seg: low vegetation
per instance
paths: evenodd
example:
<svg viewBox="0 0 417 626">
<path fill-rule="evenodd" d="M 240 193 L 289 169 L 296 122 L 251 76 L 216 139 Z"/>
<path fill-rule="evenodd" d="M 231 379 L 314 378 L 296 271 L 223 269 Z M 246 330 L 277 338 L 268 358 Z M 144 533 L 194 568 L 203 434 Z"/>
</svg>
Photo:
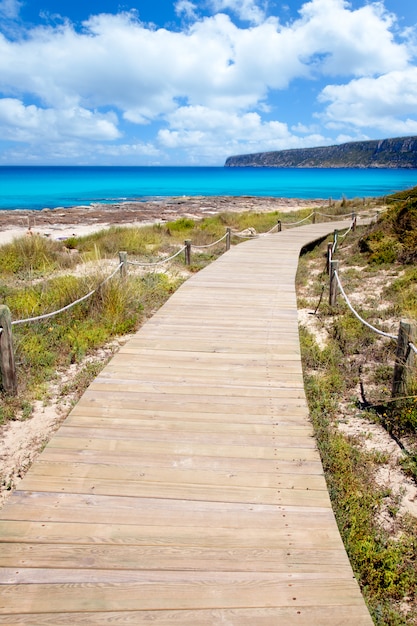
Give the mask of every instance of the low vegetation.
<svg viewBox="0 0 417 626">
<path fill-rule="evenodd" d="M 299 305 L 313 314 L 300 330 L 305 372 L 305 386 L 329 489 L 339 528 L 355 572 L 371 611 L 375 624 L 382 626 L 412 625 L 417 622 L 417 520 L 403 505 L 403 487 L 381 480 L 384 468 L 388 468 L 388 475 L 401 470 L 417 482 L 417 389 L 415 373 L 411 376 L 408 397 L 392 401 L 391 389 L 396 343 L 373 332 L 352 315 L 340 295 L 334 309 L 328 305 L 327 274 L 323 272 L 327 243 L 323 244 L 301 258 L 298 276 Z M 406 317 L 417 323 L 416 274 L 413 264 L 417 250 L 414 223 L 417 201 L 408 197 L 397 201 L 369 228 L 349 234 L 336 253 L 340 263 L 339 272 L 344 288 L 359 314 L 375 327 L 395 335 L 401 318 Z M 374 428 L 379 426 L 388 433 L 398 445 L 398 462 L 374 440 Z M 310 280 L 315 273 L 317 280 Z"/>
</svg>

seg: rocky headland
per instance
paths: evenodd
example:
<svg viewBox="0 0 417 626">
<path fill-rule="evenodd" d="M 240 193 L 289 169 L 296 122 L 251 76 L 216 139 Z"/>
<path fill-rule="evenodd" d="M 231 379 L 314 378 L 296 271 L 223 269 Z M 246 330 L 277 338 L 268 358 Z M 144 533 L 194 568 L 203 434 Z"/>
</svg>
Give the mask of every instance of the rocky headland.
<svg viewBox="0 0 417 626">
<path fill-rule="evenodd" d="M 344 144 L 322 147 L 295 149 L 231 156 L 226 160 L 225 167 L 262 167 L 299 168 L 417 168 L 417 136 L 345 143 Z"/>
</svg>

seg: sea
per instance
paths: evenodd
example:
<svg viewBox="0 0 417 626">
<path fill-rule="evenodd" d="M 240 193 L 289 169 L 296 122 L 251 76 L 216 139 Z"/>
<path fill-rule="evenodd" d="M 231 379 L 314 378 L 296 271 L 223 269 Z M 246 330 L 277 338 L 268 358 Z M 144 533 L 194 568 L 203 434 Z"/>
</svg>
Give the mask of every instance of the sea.
<svg viewBox="0 0 417 626">
<path fill-rule="evenodd" d="M 105 204 L 115 204 L 131 201 L 141 201 L 171 197 L 194 196 L 247 196 L 334 200 L 385 196 L 417 185 L 417 169 L 320 169 L 276 168 L 177 167 L 48 166 L 1 166 L 0 171 L 0 210 L 30 209 L 35 210 L 51 208 Z"/>
</svg>

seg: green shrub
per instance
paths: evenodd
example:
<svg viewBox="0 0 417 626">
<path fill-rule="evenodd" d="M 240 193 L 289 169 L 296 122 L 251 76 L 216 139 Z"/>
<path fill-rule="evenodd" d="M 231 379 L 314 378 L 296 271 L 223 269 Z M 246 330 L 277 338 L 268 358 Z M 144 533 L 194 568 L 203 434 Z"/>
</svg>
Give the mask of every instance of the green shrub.
<svg viewBox="0 0 417 626">
<path fill-rule="evenodd" d="M 15 275 L 20 278 L 34 275 L 43 275 L 57 269 L 72 267 L 77 262 L 77 258 L 69 253 L 63 244 L 35 234 L 33 236 L 16 238 L 12 243 L 1 246 L 0 251 L 0 275 L 9 276 Z"/>
</svg>

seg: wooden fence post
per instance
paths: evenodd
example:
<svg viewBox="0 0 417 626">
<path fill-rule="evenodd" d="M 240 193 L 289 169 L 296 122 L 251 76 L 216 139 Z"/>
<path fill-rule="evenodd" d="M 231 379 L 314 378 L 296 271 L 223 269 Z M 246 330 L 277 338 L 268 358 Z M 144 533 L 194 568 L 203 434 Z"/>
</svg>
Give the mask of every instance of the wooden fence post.
<svg viewBox="0 0 417 626">
<path fill-rule="evenodd" d="M 335 306 L 337 297 L 338 289 L 338 285 L 335 273 L 338 271 L 339 265 L 339 261 L 335 260 L 330 260 L 330 283 L 329 298 L 329 302 L 330 306 Z"/>
<path fill-rule="evenodd" d="M 333 252 L 336 252 L 338 243 L 338 230 L 336 229 L 334 230 L 333 239 Z"/>
<path fill-rule="evenodd" d="M 330 274 L 332 257 L 333 248 L 333 244 L 329 242 L 327 248 L 327 255 L 326 270 L 328 274 Z"/>
<path fill-rule="evenodd" d="M 354 231 L 356 230 L 357 222 L 357 216 L 355 212 L 352 212 L 352 231 Z"/>
<path fill-rule="evenodd" d="M 186 240 L 184 241 L 185 249 L 185 263 L 187 266 L 191 265 L 191 240 Z"/>
<path fill-rule="evenodd" d="M 414 342 L 416 335 L 416 326 L 411 323 L 407 320 L 402 320 L 400 324 L 398 336 L 397 346 L 392 388 L 392 397 L 396 398 L 408 395 L 408 382 L 412 376 L 412 371 L 415 361 L 415 354 L 409 344 Z"/>
<path fill-rule="evenodd" d="M 231 246 L 231 229 L 229 226 L 226 230 L 226 251 L 229 251 Z"/>
<path fill-rule="evenodd" d="M 0 363 L 1 385 L 5 392 L 13 396 L 17 395 L 17 378 L 15 365 L 13 341 L 11 321 L 11 314 L 9 308 L 4 305 L 0 305 L 0 325 L 1 329 L 0 340 Z"/>
<path fill-rule="evenodd" d="M 313 210 L 312 223 L 315 224 L 316 222 L 316 213 L 315 209 Z"/>
<path fill-rule="evenodd" d="M 121 278 L 125 278 L 127 274 L 127 252 L 125 251 L 120 251 L 119 254 L 119 262 L 122 264 L 120 268 L 120 276 Z"/>
<path fill-rule="evenodd" d="M 277 223 L 278 228 L 278 232 L 282 232 L 282 224 L 281 220 L 278 220 Z"/>
</svg>

